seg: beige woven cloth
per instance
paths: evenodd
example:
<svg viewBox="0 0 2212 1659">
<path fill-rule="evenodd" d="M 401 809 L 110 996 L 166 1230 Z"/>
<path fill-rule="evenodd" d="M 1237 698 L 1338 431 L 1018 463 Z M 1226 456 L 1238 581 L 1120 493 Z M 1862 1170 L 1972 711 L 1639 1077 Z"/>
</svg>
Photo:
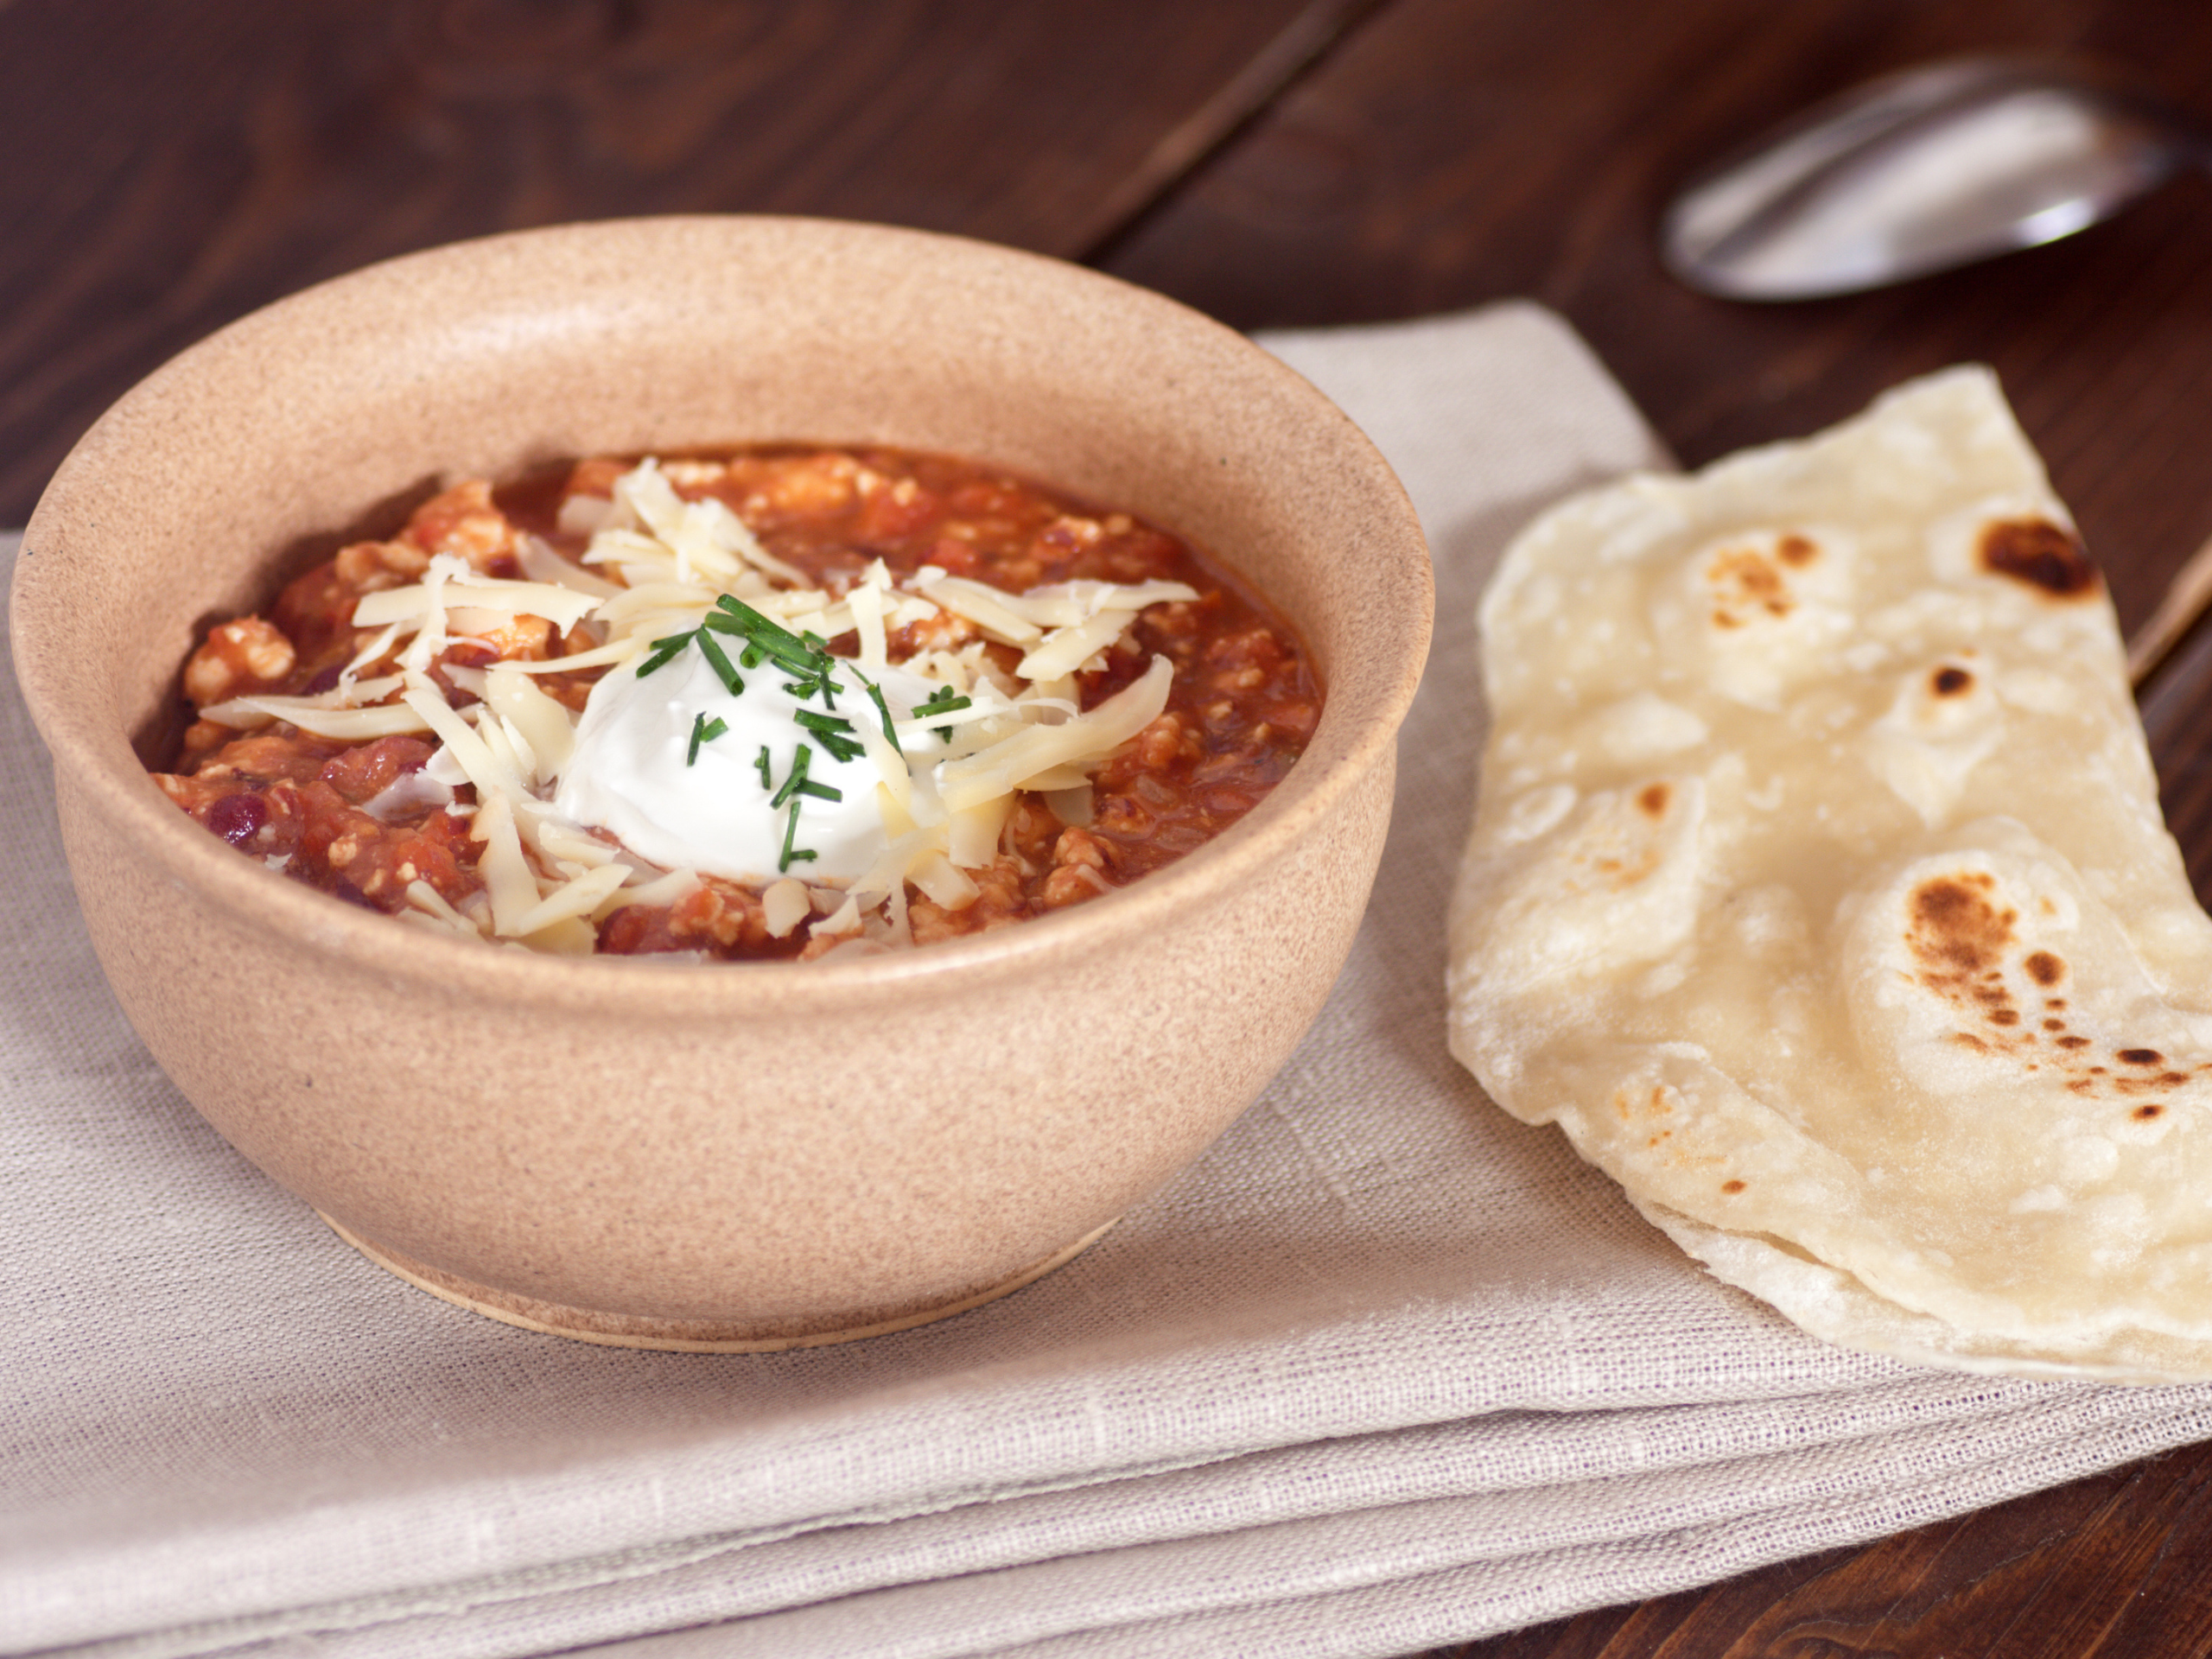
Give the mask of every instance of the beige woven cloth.
<svg viewBox="0 0 2212 1659">
<path fill-rule="evenodd" d="M 1824 1347 L 1698 1271 L 1549 1133 L 1509 1121 L 1446 1055 L 1440 912 L 1469 811 L 1481 725 L 1470 613 L 1504 537 L 1546 500 L 1656 454 L 1621 391 L 1555 317 L 1517 304 L 1459 318 L 1269 340 L 1363 423 L 1406 478 L 1433 543 L 1441 591 L 1436 656 L 1405 738 L 1396 823 L 1365 931 L 1323 1020 L 1273 1086 L 1210 1154 L 1077 1262 L 1014 1297 L 928 1328 L 844 1347 L 759 1357 L 610 1351 L 506 1327 L 435 1301 L 365 1262 L 201 1125 L 121 1021 L 84 940 L 53 828 L 42 755 L 12 695 L 0 730 L 16 785 L 0 798 L 11 884 L 0 978 L 0 1650 L 162 1656 L 246 1651 L 276 1659 L 483 1659 L 580 1649 L 631 1656 L 1389 1655 L 1701 1583 L 1762 1563 L 1904 1528 L 2212 1433 L 2212 1390 L 2005 1382 L 1929 1371 Z"/>
</svg>

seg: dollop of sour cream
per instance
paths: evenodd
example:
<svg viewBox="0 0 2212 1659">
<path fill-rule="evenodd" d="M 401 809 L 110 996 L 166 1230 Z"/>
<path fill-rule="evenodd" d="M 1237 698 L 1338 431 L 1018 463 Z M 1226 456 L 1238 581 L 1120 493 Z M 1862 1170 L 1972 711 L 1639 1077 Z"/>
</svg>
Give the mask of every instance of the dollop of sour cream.
<svg viewBox="0 0 2212 1659">
<path fill-rule="evenodd" d="M 684 868 L 756 883 L 777 878 L 787 845 L 814 858 L 791 861 L 785 874 L 849 880 L 863 874 L 884 851 L 888 839 L 876 797 L 881 774 L 865 752 L 841 760 L 794 718 L 802 710 L 825 713 L 819 696 L 803 700 L 788 688 L 792 676 L 771 662 L 742 672 L 742 695 L 731 696 L 702 652 L 693 646 L 642 678 L 632 665 L 609 672 L 594 684 L 576 729 L 575 748 L 560 775 L 554 808 L 575 822 L 606 830 L 640 857 L 669 868 Z M 904 668 L 887 666 L 867 671 L 896 720 L 904 720 L 939 686 Z M 833 658 L 834 714 L 880 729 L 880 715 L 852 664 Z M 770 804 L 790 777 L 802 744 L 809 750 L 806 780 L 837 791 L 835 801 L 810 791 Z M 925 759 L 938 739 L 904 740 L 909 758 Z M 702 718 L 707 729 L 720 721 L 721 732 L 693 746 Z M 794 801 L 799 809 L 795 835 L 789 822 Z"/>
</svg>

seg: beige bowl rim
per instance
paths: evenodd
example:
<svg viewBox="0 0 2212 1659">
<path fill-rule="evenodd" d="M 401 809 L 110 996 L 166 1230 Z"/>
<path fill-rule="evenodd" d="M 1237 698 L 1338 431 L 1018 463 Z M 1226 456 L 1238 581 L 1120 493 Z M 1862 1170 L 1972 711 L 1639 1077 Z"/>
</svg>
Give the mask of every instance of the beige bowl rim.
<svg viewBox="0 0 2212 1659">
<path fill-rule="evenodd" d="M 30 522 L 15 575 L 10 619 L 19 683 L 59 772 L 177 883 L 275 931 L 315 938 L 359 968 L 444 988 L 459 982 L 518 1007 L 575 1005 L 712 1014 L 820 1005 L 918 981 L 961 974 L 995 981 L 1036 971 L 1044 959 L 1172 926 L 1196 899 L 1231 887 L 1327 817 L 1392 746 L 1426 660 L 1433 594 L 1430 568 L 1413 507 L 1378 451 L 1349 419 L 1291 370 L 1217 322 L 1153 292 L 1046 257 L 935 233 L 841 221 L 730 215 L 617 220 L 550 227 L 457 243 L 367 266 L 274 302 L 185 350 L 125 395 L 64 458 Z M 80 475 L 113 463 L 109 440 L 126 413 L 192 397 L 217 349 L 251 348 L 308 308 L 344 303 L 357 289 L 406 281 L 416 269 L 470 259 L 482 248 L 576 237 L 635 235 L 705 224 L 785 235 L 899 238 L 917 257 L 1023 264 L 1035 280 L 1069 285 L 1093 302 L 1120 306 L 1166 340 L 1205 334 L 1243 346 L 1244 372 L 1309 404 L 1312 422 L 1366 462 L 1358 469 L 1388 564 L 1376 569 L 1373 594 L 1400 648 L 1392 660 L 1363 661 L 1325 684 L 1323 717 L 1304 757 L 1261 805 L 1225 835 L 1125 888 L 1072 910 L 923 949 L 846 962 L 697 966 L 605 958 L 559 958 L 442 938 L 271 875 L 189 821 L 152 785 L 112 712 L 72 666 L 65 583 L 50 579 L 35 550 L 42 537 L 68 517 Z"/>
</svg>

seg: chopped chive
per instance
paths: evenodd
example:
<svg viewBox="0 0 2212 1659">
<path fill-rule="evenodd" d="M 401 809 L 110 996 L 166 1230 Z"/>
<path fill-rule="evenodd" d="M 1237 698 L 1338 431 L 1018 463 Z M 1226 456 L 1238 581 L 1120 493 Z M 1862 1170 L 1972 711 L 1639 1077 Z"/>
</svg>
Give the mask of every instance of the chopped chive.
<svg viewBox="0 0 2212 1659">
<path fill-rule="evenodd" d="M 918 715 L 934 714 L 949 714 L 972 707 L 972 698 L 955 695 L 950 685 L 940 686 L 926 701 L 915 706 L 913 712 Z M 952 734 L 952 727 L 943 726 L 934 728 L 940 740 L 950 742 Z"/>
<path fill-rule="evenodd" d="M 798 747 L 791 770 L 783 785 L 769 803 L 772 809 L 780 808 L 795 795 L 805 783 L 811 750 L 802 741 Z"/>
<path fill-rule="evenodd" d="M 687 766 L 694 766 L 702 743 L 715 740 L 728 732 L 726 722 L 718 717 L 710 721 L 702 712 L 696 715 L 690 736 L 686 762 Z"/>
<path fill-rule="evenodd" d="M 863 687 L 878 711 L 883 733 L 893 751 L 903 757 L 903 749 L 899 741 L 889 709 L 879 687 L 862 677 L 861 681 Z"/>
<path fill-rule="evenodd" d="M 652 656 L 637 670 L 637 677 L 643 678 L 666 665 L 695 637 L 696 632 L 667 637 L 653 641 Z"/>
<path fill-rule="evenodd" d="M 822 714 L 810 709 L 800 709 L 794 714 L 796 722 L 809 732 L 836 759 L 841 761 L 851 760 L 863 752 L 863 746 L 848 734 L 854 731 L 849 720 L 842 716 Z"/>
<path fill-rule="evenodd" d="M 723 594 L 716 597 L 715 607 L 750 630 L 756 630 L 797 642 L 796 639 L 761 613 L 730 594 Z"/>
<path fill-rule="evenodd" d="M 719 631 L 741 633 L 753 645 L 776 658 L 792 672 L 804 672 L 813 667 L 821 653 L 760 612 L 726 594 L 715 601 L 717 610 L 729 620 L 710 614 L 705 624 Z"/>
<path fill-rule="evenodd" d="M 735 696 L 744 692 L 744 683 L 722 648 L 703 627 L 696 635 L 698 648 L 730 695 Z"/>
<path fill-rule="evenodd" d="M 763 790 L 772 788 L 772 766 L 769 747 L 764 744 L 760 747 L 755 764 L 760 774 Z"/>
<path fill-rule="evenodd" d="M 842 791 L 835 786 L 809 779 L 799 785 L 796 793 L 827 801 L 842 802 L 843 798 Z"/>
<path fill-rule="evenodd" d="M 817 857 L 817 852 L 810 849 L 795 849 L 794 844 L 800 809 L 799 802 L 791 801 L 786 831 L 778 868 L 780 874 L 786 871 L 794 861 L 812 861 Z"/>
<path fill-rule="evenodd" d="M 747 643 L 741 661 L 747 668 L 756 668 L 766 660 L 774 660 L 789 672 L 804 673 L 812 668 L 812 661 L 803 647 L 794 642 L 787 645 L 777 640 L 761 638 L 746 624 L 721 612 L 709 612 L 702 626 L 716 632 L 744 639 Z"/>
</svg>

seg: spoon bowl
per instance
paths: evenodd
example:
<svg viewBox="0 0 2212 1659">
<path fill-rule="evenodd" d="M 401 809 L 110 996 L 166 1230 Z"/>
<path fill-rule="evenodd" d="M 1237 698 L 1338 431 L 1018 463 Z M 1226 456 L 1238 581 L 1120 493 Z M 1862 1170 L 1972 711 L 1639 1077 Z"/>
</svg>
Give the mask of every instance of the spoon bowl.
<svg viewBox="0 0 2212 1659">
<path fill-rule="evenodd" d="M 1994 59 L 1957 59 L 1873 80 L 1817 106 L 1709 170 L 1676 198 L 1662 225 L 1662 252 L 1671 272 L 1693 289 L 1724 298 L 1769 301 L 1815 298 L 1873 289 L 2059 238 L 2101 220 L 2189 166 L 2212 167 L 2212 142 L 2201 129 L 2153 100 L 2075 68 Z"/>
</svg>

